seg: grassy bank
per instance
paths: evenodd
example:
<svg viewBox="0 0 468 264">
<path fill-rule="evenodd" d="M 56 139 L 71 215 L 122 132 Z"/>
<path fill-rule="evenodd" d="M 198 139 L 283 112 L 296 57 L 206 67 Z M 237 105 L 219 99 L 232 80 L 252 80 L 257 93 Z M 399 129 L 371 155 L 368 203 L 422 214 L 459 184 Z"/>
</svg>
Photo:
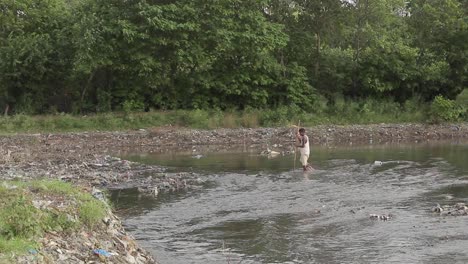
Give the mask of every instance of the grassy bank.
<svg viewBox="0 0 468 264">
<path fill-rule="evenodd" d="M 46 232 L 72 232 L 84 227 L 92 229 L 95 225 L 99 223 L 106 213 L 106 205 L 93 197 L 88 193 L 79 190 L 70 184 L 64 182 L 53 180 L 54 181 L 39 180 L 30 182 L 12 181 L 1 181 L 0 187 L 0 261 L 11 261 L 17 255 L 31 254 L 41 250 L 41 245 L 37 240 Z"/>
<path fill-rule="evenodd" d="M 332 106 L 325 103 L 317 103 L 313 112 L 306 113 L 297 106 L 282 107 L 267 110 L 249 109 L 242 111 L 198 110 L 154 111 L 142 113 L 129 112 L 125 113 L 109 113 L 81 116 L 65 114 L 38 116 L 17 115 L 0 118 L 0 133 L 6 134 L 11 133 L 59 132 L 76 131 L 105 131 L 135 129 L 170 125 L 175 126 L 206 129 L 221 128 L 234 128 L 245 127 L 249 128 L 283 126 L 297 124 L 300 119 L 302 125 L 308 126 L 332 124 L 362 124 L 385 123 L 418 123 L 468 120 L 468 114 L 466 114 L 468 93 L 466 90 L 457 101 L 443 100 L 430 104 L 422 104 L 416 101 L 410 101 L 402 105 L 395 102 L 370 100 L 356 101 L 336 100 Z"/>
</svg>

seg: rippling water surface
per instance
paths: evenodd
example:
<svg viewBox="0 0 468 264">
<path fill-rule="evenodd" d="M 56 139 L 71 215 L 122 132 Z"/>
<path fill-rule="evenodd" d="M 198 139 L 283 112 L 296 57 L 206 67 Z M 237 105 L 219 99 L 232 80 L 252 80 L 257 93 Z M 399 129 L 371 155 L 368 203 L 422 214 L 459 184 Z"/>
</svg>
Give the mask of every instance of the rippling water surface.
<svg viewBox="0 0 468 264">
<path fill-rule="evenodd" d="M 334 263 L 468 263 L 468 216 L 444 217 L 431 213 L 430 208 L 436 204 L 454 204 L 458 202 L 468 202 L 468 143 L 449 143 L 433 145 L 415 145 L 347 147 L 334 148 L 314 147 L 310 159 L 316 171 L 305 175 L 298 169 L 294 170 L 294 154 L 270 159 L 256 155 L 252 152 L 212 153 L 183 154 L 172 153 L 161 155 L 140 154 L 126 157 L 141 162 L 149 162 L 167 166 L 174 170 L 199 172 L 206 182 L 204 188 L 183 192 L 162 194 L 156 198 L 139 196 L 136 190 L 115 191 L 111 198 L 118 209 L 127 209 L 124 219 L 125 226 L 162 264 L 181 263 Z M 369 219 L 369 214 L 391 214 L 395 216 L 389 221 L 377 221 Z M 382 161 L 382 165 L 374 165 L 374 161 Z"/>
</svg>

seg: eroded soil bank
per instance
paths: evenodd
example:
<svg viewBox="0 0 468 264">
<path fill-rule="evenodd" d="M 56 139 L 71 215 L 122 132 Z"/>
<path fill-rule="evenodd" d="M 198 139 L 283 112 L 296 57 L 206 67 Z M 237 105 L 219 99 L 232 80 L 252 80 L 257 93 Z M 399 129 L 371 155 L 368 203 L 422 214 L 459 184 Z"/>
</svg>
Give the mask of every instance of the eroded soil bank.
<svg viewBox="0 0 468 264">
<path fill-rule="evenodd" d="M 225 151 L 245 146 L 261 151 L 268 147 L 280 151 L 293 151 L 294 128 L 227 129 L 207 130 L 188 129 L 172 127 L 164 127 L 151 129 L 123 132 L 96 132 L 80 133 L 12 135 L 0 137 L 0 179 L 5 180 L 15 179 L 24 180 L 36 178 L 52 178 L 71 182 L 89 190 L 93 187 L 102 189 L 136 187 L 150 195 L 155 195 L 162 191 L 174 191 L 185 188 L 196 188 L 204 183 L 195 173 L 169 173 L 162 167 L 131 162 L 115 157 L 128 152 L 204 151 Z M 306 128 L 312 144 L 327 145 L 409 143 L 443 140 L 468 140 L 468 123 L 447 125 L 393 124 L 342 126 L 322 126 Z M 62 252 L 71 252 L 68 259 L 76 259 L 76 264 L 82 261 L 82 250 L 69 245 L 54 245 Z M 151 258 L 135 258 L 135 263 L 155 263 Z M 117 241 L 112 234 L 100 237 L 101 241 Z M 81 245 L 88 243 L 86 236 L 78 234 L 73 238 L 78 241 L 83 238 Z M 59 263 L 64 258 L 63 254 L 56 254 L 52 262 Z M 131 249 L 140 252 L 145 252 L 137 246 Z M 62 236 L 58 233 L 47 235 L 51 237 Z M 51 240 L 44 240 L 43 243 L 46 247 Z M 127 234 L 119 233 L 129 238 Z M 121 255 L 128 255 L 125 251 Z"/>
</svg>

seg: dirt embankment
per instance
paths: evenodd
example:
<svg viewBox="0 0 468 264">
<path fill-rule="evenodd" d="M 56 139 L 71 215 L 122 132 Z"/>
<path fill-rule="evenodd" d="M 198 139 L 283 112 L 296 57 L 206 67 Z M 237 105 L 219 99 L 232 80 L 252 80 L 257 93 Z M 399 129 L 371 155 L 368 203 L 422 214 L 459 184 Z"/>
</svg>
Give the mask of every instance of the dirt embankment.
<svg viewBox="0 0 468 264">
<path fill-rule="evenodd" d="M 155 195 L 163 191 L 173 191 L 186 188 L 196 188 L 204 183 L 196 174 L 167 173 L 163 167 L 134 163 L 114 157 L 127 152 L 153 152 L 206 150 L 215 151 L 223 151 L 231 149 L 237 149 L 241 146 L 254 146 L 260 150 L 275 146 L 279 150 L 293 150 L 294 128 L 223 129 L 211 130 L 186 129 L 171 127 L 158 128 L 126 132 L 104 132 L 14 135 L 0 137 L 0 180 L 17 179 L 26 180 L 39 177 L 59 179 L 72 182 L 86 188 L 96 187 L 105 189 L 110 188 L 136 187 L 149 195 Z M 322 126 L 306 128 L 312 144 L 344 145 L 358 144 L 410 143 L 440 140 L 468 140 L 468 123 L 448 125 L 390 124 L 341 126 Z M 150 259 L 141 263 L 153 263 Z M 108 241 L 116 240 L 110 235 Z M 59 258 L 55 260 L 56 264 L 60 262 Z"/>
</svg>

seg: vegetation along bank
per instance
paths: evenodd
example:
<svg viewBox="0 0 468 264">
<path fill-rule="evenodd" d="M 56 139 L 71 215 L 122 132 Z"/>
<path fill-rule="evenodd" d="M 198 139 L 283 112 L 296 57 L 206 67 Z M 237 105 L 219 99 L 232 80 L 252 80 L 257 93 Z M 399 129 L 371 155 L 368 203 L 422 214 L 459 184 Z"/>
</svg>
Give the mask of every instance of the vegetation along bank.
<svg viewBox="0 0 468 264">
<path fill-rule="evenodd" d="M 307 112 L 313 112 L 335 104 L 339 108 L 343 101 L 373 100 L 415 107 L 417 102 L 430 103 L 439 95 L 445 100 L 454 100 L 468 85 L 467 2 L 463 0 L 396 0 L 353 1 L 331 0 L 310 2 L 274 0 L 246 1 L 215 0 L 197 1 L 140 1 L 90 0 L 81 1 L 47 0 L 39 4 L 33 0 L 5 1 L 0 4 L 0 108 L 5 114 L 98 113 L 116 111 L 203 109 L 237 110 L 258 109 L 274 109 L 284 106 L 294 106 Z M 369 110 L 368 106 L 362 106 L 362 112 Z"/>
</svg>

